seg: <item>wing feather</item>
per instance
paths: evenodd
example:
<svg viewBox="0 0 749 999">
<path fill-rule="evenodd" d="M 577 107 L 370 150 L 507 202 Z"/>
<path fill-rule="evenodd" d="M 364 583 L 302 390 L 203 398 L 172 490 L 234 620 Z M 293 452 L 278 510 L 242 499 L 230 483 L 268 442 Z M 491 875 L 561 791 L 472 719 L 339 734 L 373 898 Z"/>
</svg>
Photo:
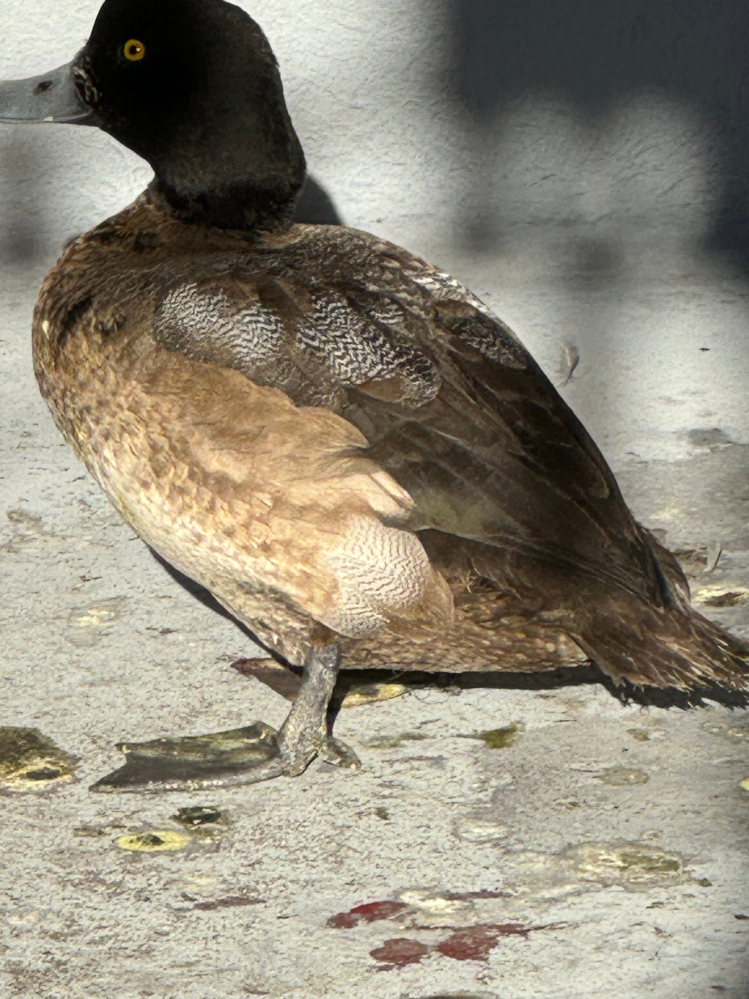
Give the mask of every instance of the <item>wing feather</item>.
<svg viewBox="0 0 749 999">
<path fill-rule="evenodd" d="M 415 501 L 412 529 L 430 528 L 497 547 L 515 549 L 553 563 L 564 563 L 656 603 L 669 603 L 673 597 L 652 551 L 624 503 L 615 480 L 595 444 L 514 333 L 459 282 L 397 248 L 362 233 L 308 229 L 309 235 L 278 255 L 271 278 L 258 279 L 252 265 L 235 266 L 231 288 L 226 281 L 177 286 L 164 297 L 155 332 L 165 346 L 241 370 L 256 383 L 278 386 L 298 405 L 323 405 L 344 417 L 367 437 L 369 457 L 396 479 Z"/>
<path fill-rule="evenodd" d="M 415 531 L 440 580 L 445 577 L 463 602 L 473 599 L 459 581 L 477 576 L 502 597 L 496 607 L 514 606 L 530 629 L 552 638 L 564 632 L 617 680 L 687 687 L 713 680 L 738 687 L 747 682 L 743 646 L 688 610 L 688 585 L 678 565 L 633 518 L 599 449 L 511 329 L 456 280 L 396 247 L 354 230 L 299 227 L 259 264 L 250 254 L 235 259 L 218 281 L 208 274 L 191 295 L 210 299 L 222 314 L 211 335 L 189 340 L 190 320 L 162 306 L 155 332 L 162 345 L 239 370 L 256 384 L 279 388 L 298 406 L 330 409 L 362 435 L 365 446 L 352 448 L 406 491 L 414 504 L 398 525 L 402 538 Z M 352 607 L 367 580 L 367 557 L 360 561 L 353 551 L 340 556 L 350 570 Z M 495 640 L 498 654 L 508 627 L 498 610 Z M 180 301 L 178 279 L 164 300 Z M 497 658 L 486 652 L 486 667 Z"/>
</svg>

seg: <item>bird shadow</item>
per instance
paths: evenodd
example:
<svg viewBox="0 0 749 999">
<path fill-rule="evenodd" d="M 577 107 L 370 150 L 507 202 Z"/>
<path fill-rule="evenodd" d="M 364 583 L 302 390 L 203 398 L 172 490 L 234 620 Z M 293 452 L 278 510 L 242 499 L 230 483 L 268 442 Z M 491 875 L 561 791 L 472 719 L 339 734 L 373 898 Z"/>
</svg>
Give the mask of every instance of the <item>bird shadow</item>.
<svg viewBox="0 0 749 999">
<path fill-rule="evenodd" d="M 321 225 L 342 225 L 342 220 L 340 214 L 332 198 L 322 186 L 311 176 L 307 175 L 295 207 L 294 221 L 299 223 Z"/>
</svg>

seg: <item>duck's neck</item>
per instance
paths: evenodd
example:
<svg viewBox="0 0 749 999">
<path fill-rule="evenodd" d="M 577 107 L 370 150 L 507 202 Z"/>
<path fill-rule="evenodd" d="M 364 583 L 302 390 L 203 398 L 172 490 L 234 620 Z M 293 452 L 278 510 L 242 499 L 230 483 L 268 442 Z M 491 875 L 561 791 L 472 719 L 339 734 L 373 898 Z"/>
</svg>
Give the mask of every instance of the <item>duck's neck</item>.
<svg viewBox="0 0 749 999">
<path fill-rule="evenodd" d="M 292 217 L 296 200 L 304 180 L 304 169 L 293 179 L 259 183 L 251 179 L 242 179 L 229 182 L 221 187 L 204 190 L 190 190 L 173 187 L 156 176 L 146 192 L 149 200 L 167 214 L 183 222 L 227 229 L 250 231 L 271 229 Z"/>
<path fill-rule="evenodd" d="M 305 157 L 282 98 L 280 82 L 276 77 L 278 92 L 274 96 L 232 115 L 219 115 L 213 120 L 207 112 L 202 129 L 177 123 L 163 149 L 156 149 L 150 159 L 156 176 L 148 191 L 149 198 L 167 213 L 184 222 L 240 230 L 269 229 L 290 217 L 305 177 Z"/>
</svg>

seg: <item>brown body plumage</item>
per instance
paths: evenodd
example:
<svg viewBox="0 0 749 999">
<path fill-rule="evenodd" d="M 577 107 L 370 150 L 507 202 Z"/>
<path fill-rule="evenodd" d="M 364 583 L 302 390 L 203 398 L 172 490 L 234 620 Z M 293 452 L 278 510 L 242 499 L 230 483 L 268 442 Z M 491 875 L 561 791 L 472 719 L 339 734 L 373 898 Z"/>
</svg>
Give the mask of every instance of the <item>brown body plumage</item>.
<svg viewBox="0 0 749 999">
<path fill-rule="evenodd" d="M 60 428 L 126 519 L 158 554 L 206 587 L 265 644 L 295 664 L 304 662 L 313 647 L 337 642 L 344 666 L 448 671 L 549 669 L 590 657 L 617 681 L 681 687 L 742 682 L 741 647 L 688 609 L 686 583 L 673 558 L 634 522 L 597 447 L 513 334 L 458 282 L 384 241 L 352 230 L 287 224 L 249 241 L 239 234 L 176 223 L 145 199 L 71 245 L 45 285 L 34 326 L 34 353 L 39 381 Z"/>
</svg>

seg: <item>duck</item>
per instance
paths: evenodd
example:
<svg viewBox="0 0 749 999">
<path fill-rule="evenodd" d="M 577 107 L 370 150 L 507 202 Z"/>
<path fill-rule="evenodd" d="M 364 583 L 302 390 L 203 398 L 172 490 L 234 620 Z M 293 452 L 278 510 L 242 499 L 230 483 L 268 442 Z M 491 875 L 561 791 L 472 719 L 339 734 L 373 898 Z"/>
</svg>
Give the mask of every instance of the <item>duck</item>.
<svg viewBox="0 0 749 999">
<path fill-rule="evenodd" d="M 150 163 L 155 178 L 134 203 L 69 244 L 42 287 L 31 330 L 35 376 L 59 430 L 119 512 L 157 556 L 203 587 L 269 651 L 303 673 L 299 693 L 265 758 L 223 774 L 182 773 L 179 781 L 149 780 L 150 789 L 224 787 L 301 774 L 315 757 L 347 769 L 359 766 L 358 756 L 328 731 L 327 710 L 340 668 L 448 672 L 520 671 L 534 673 L 592 661 L 617 684 L 693 691 L 715 686 L 740 691 L 749 685 L 748 647 L 691 609 L 687 581 L 675 557 L 634 519 L 599 448 L 514 332 L 453 276 L 377 236 L 343 226 L 301 224 L 292 215 L 306 172 L 304 153 L 287 110 L 278 64 L 263 31 L 244 10 L 223 0 L 104 0 L 86 44 L 69 64 L 41 77 L 0 84 L 0 120 L 6 124 L 34 120 L 98 127 Z"/>
</svg>

